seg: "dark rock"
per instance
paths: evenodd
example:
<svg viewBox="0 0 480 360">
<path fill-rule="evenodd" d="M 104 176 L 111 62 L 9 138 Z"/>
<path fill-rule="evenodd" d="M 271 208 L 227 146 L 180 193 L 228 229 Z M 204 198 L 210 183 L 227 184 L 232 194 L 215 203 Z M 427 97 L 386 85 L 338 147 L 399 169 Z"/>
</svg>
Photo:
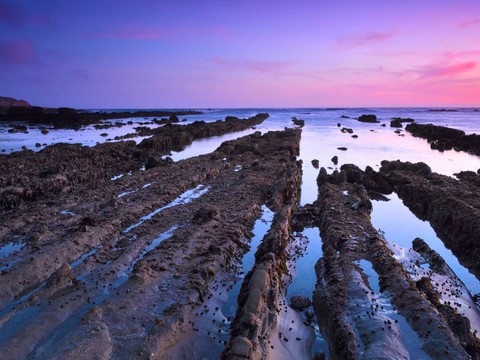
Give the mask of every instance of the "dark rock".
<svg viewBox="0 0 480 360">
<path fill-rule="evenodd" d="M 355 134 L 355 135 L 350 136 L 353 138 L 358 138 L 358 135 Z"/>
<path fill-rule="evenodd" d="M 41 130 L 41 134 L 45 135 L 49 133 L 49 131 L 48 130 L 44 128 L 44 129 Z"/>
<path fill-rule="evenodd" d="M 292 296 L 290 300 L 291 304 L 291 307 L 296 310 L 302 311 L 309 307 L 312 304 L 309 298 L 305 296 Z"/>
<path fill-rule="evenodd" d="M 358 119 L 359 122 L 372 123 L 378 123 L 377 116 L 372 114 L 367 114 L 369 115 L 361 115 Z"/>
<path fill-rule="evenodd" d="M 16 125 L 7 131 L 9 132 L 7 133 L 28 133 L 28 128 L 26 126 L 22 125 Z"/>
<path fill-rule="evenodd" d="M 390 127 L 401 128 L 403 128 L 402 122 L 398 119 L 394 119 L 396 120 L 391 120 Z"/>
<path fill-rule="evenodd" d="M 349 118 L 349 116 L 343 115 L 342 114 L 340 118 L 344 118 L 345 119 Z"/>
<path fill-rule="evenodd" d="M 328 182 L 329 176 L 325 168 L 323 166 L 320 170 L 316 180 L 319 187 L 325 183 Z"/>
<path fill-rule="evenodd" d="M 341 127 L 341 124 L 339 123 L 337 123 L 337 127 Z"/>
<path fill-rule="evenodd" d="M 420 254 L 428 260 L 432 269 L 438 272 L 443 273 L 442 269 L 445 265 L 445 261 L 436 251 L 432 250 L 429 246 L 423 239 L 419 238 L 415 238 L 412 242 L 412 249 Z"/>
<path fill-rule="evenodd" d="M 35 147 L 38 147 L 36 148 L 43 146 L 39 143 L 37 143 L 36 142 Z"/>
<path fill-rule="evenodd" d="M 343 133 L 347 133 L 351 134 L 353 133 L 353 129 L 344 127 L 341 129 L 342 134 Z"/>
<path fill-rule="evenodd" d="M 337 157 L 336 155 L 332 157 L 331 160 L 335 166 L 336 165 L 338 164 L 338 155 Z"/>
<path fill-rule="evenodd" d="M 180 122 L 179 121 L 179 119 L 177 115 L 171 115 L 169 118 L 169 122 L 174 123 Z"/>
<path fill-rule="evenodd" d="M 292 117 L 292 122 L 296 125 L 301 127 L 305 125 L 305 121 L 300 119 L 295 118 L 297 117 Z"/>
<path fill-rule="evenodd" d="M 318 169 L 319 167 L 319 160 L 315 159 L 313 161 L 312 159 L 312 164 L 315 169 Z"/>
<path fill-rule="evenodd" d="M 105 137 L 109 136 L 108 135 L 108 133 L 101 133 L 100 136 Z"/>
<path fill-rule="evenodd" d="M 431 148 L 441 151 L 450 150 L 453 148 L 458 151 L 462 150 L 473 154 L 480 155 L 480 135 L 474 134 L 466 135 L 464 131 L 431 124 L 419 124 L 414 123 L 407 125 L 406 130 L 410 132 L 413 136 L 426 139 L 431 144 Z"/>
<path fill-rule="evenodd" d="M 313 311 L 307 310 L 305 312 L 305 316 L 306 316 L 308 320 L 312 320 L 313 319 L 315 315 Z"/>
<path fill-rule="evenodd" d="M 74 277 L 73 271 L 69 264 L 65 263 L 49 277 L 45 285 L 48 288 L 55 288 L 67 285 Z"/>
<path fill-rule="evenodd" d="M 209 205 L 201 208 L 195 213 L 193 218 L 192 221 L 194 224 L 203 224 L 213 219 L 218 216 L 220 212 L 218 208 L 219 207 Z"/>
<path fill-rule="evenodd" d="M 337 147 L 337 149 L 343 151 L 347 151 L 347 147 Z"/>
<path fill-rule="evenodd" d="M 402 128 L 403 127 L 402 123 L 413 123 L 414 121 L 413 119 L 409 118 L 401 118 L 397 117 L 391 119 L 390 127 Z"/>
<path fill-rule="evenodd" d="M 453 174 L 456 177 L 460 180 L 475 180 L 479 178 L 478 176 L 479 174 L 473 171 L 461 171 L 461 172 Z"/>
<path fill-rule="evenodd" d="M 324 352 L 320 351 L 316 353 L 315 354 L 313 358 L 313 360 L 326 360 L 326 356 Z"/>
<path fill-rule="evenodd" d="M 431 149 L 438 150 L 442 152 L 445 151 L 452 150 L 453 148 L 453 143 L 451 140 L 447 139 L 440 139 L 432 141 L 430 145 Z"/>
<path fill-rule="evenodd" d="M 96 222 L 94 218 L 87 216 L 85 218 L 84 216 L 80 222 L 80 225 L 83 226 L 95 226 L 96 224 Z"/>
<path fill-rule="evenodd" d="M 432 171 L 431 168 L 426 164 L 422 162 L 415 163 L 396 161 L 389 161 L 383 160 L 381 164 L 380 172 L 387 173 L 394 171 L 409 171 L 414 172 L 418 174 L 427 175 L 433 172 Z"/>
</svg>

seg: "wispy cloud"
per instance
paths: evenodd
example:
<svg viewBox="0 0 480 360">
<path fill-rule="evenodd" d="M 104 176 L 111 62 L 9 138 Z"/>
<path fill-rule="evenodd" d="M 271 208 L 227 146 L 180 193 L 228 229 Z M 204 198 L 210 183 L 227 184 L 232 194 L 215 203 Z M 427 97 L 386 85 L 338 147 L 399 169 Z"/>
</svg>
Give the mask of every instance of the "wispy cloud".
<svg viewBox="0 0 480 360">
<path fill-rule="evenodd" d="M 36 49 L 33 43 L 28 39 L 24 38 L 18 40 L 6 42 L 0 42 L 0 63 L 11 65 L 31 65 L 37 63 L 37 58 Z"/>
<path fill-rule="evenodd" d="M 88 37 L 100 39 L 136 40 L 172 40 L 185 37 L 209 35 L 220 37 L 230 37 L 232 34 L 228 28 L 224 27 L 187 28 L 189 27 L 168 28 L 139 27 L 132 27 L 125 29 L 116 29 L 109 31 L 90 34 L 87 34 Z"/>
<path fill-rule="evenodd" d="M 469 50 L 471 51 L 467 51 L 447 52 L 443 53 L 444 58 L 449 61 L 454 61 L 458 59 L 473 58 L 471 57 L 476 58 L 480 57 L 480 50 Z"/>
<path fill-rule="evenodd" d="M 462 22 L 458 25 L 462 28 L 465 28 L 477 26 L 480 26 L 480 18 L 476 18 L 478 19 L 473 19 Z"/>
<path fill-rule="evenodd" d="M 473 70 L 477 67 L 477 62 L 474 61 L 464 62 L 448 65 L 444 64 L 425 66 L 415 70 L 414 71 L 416 74 L 422 77 L 452 77 L 469 72 Z"/>
<path fill-rule="evenodd" d="M 394 32 L 372 32 L 368 33 L 339 38 L 337 41 L 337 46 L 341 48 L 353 48 L 371 45 L 377 43 L 386 41 L 390 39 L 394 36 Z"/>
<path fill-rule="evenodd" d="M 249 60 L 227 60 L 220 57 L 214 57 L 212 60 L 214 64 L 233 70 L 243 69 L 248 70 L 253 72 L 268 73 L 279 73 L 290 68 L 295 64 L 294 62 L 280 61 Z"/>
</svg>

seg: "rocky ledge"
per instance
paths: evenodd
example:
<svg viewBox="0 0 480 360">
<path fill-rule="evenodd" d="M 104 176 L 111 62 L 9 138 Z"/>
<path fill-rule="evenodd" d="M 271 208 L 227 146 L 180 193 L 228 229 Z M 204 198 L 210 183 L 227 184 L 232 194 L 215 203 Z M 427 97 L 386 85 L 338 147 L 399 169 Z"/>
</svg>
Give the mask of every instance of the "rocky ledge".
<svg viewBox="0 0 480 360">
<path fill-rule="evenodd" d="M 379 173 L 368 167 L 364 171 L 355 166 L 350 164 L 342 166 L 341 171 L 334 176 L 338 181 L 344 179 L 351 183 L 361 183 L 368 191 L 370 196 L 381 199 L 383 194 L 389 194 L 395 191 L 409 209 L 418 217 L 429 222 L 439 237 L 461 262 L 467 268 L 480 279 L 480 244 L 477 240 L 480 236 L 480 200 L 477 195 L 480 182 L 480 175 L 473 172 L 463 172 L 458 174 L 459 180 L 432 172 L 429 166 L 424 163 L 414 163 L 395 161 L 382 161 Z"/>
<path fill-rule="evenodd" d="M 250 286 L 244 285 L 238 319 L 242 319 L 247 310 L 253 318 L 249 329 L 259 328 L 265 334 L 274 321 L 275 308 L 270 301 L 275 301 L 284 262 L 282 252 L 298 190 L 300 168 L 295 158 L 299 151 L 300 130 L 286 130 L 281 132 L 259 133 L 224 143 L 213 153 L 177 162 L 166 162 L 145 171 L 136 171 L 115 181 L 101 181 L 96 186 L 74 187 L 69 191 L 49 192 L 35 198 L 26 206 L 19 206 L 3 213 L 0 231 L 0 245 L 9 254 L 0 261 L 0 326 L 0 348 L 4 359 L 32 358 L 39 359 L 87 359 L 96 358 L 137 359 L 219 358 L 227 343 L 228 353 L 235 354 L 238 335 L 245 338 L 253 353 L 263 353 L 264 343 L 255 350 L 257 342 L 238 320 L 233 323 L 237 335 L 230 341 L 228 320 L 219 310 L 226 293 L 237 280 L 238 262 L 246 251 L 255 220 L 260 216 L 260 207 L 265 203 L 275 211 L 275 224 L 259 255 L 256 268 L 249 277 Z"/>
<path fill-rule="evenodd" d="M 477 359 L 480 349 L 480 343 L 475 334 L 478 323 L 471 327 L 468 317 L 460 314 L 455 302 L 450 302 L 442 286 L 446 284 L 445 278 L 439 283 L 431 280 L 446 276 L 446 271 L 436 256 L 416 242 L 415 247 L 425 256 L 408 249 L 396 249 L 370 223 L 371 203 L 366 189 L 360 183 L 347 181 L 349 175 L 344 171 L 319 176 L 319 196 L 317 201 L 298 210 L 295 219 L 296 226 L 319 227 L 322 236 L 324 256 L 316 264 L 318 280 L 314 294 L 314 306 L 320 327 L 327 336 L 331 359 L 384 358 L 409 358 L 410 351 L 421 351 L 436 359 Z M 417 264 L 432 261 L 430 271 L 422 271 Z M 469 308 L 477 309 L 467 291 L 463 289 Z M 413 330 L 401 322 L 397 312 L 404 317 Z M 453 273 L 447 282 L 459 283 Z M 408 343 L 404 341 L 403 334 L 411 333 Z M 476 315 L 469 318 L 478 320 L 478 311 L 473 310 Z M 411 253 L 409 260 L 405 257 L 405 253 Z M 424 285 L 434 282 L 435 286 Z"/>
<path fill-rule="evenodd" d="M 151 168 L 169 162 L 161 157 L 167 154 L 172 150 L 179 150 L 192 143 L 196 139 L 244 130 L 259 124 L 268 118 L 268 114 L 259 114 L 249 119 L 228 118 L 224 121 L 217 121 L 212 123 L 196 122 L 189 125 L 175 125 L 171 124 L 152 130 L 140 144 L 136 145 L 134 141 L 130 141 L 111 143 L 105 143 L 92 147 L 62 143 L 49 146 L 39 152 L 27 150 L 6 155 L 0 155 L 0 211 L 16 208 L 24 202 L 30 202 L 48 195 L 70 192 L 77 190 L 101 187 L 111 179 L 122 174 L 139 172 L 142 167 Z"/>
<path fill-rule="evenodd" d="M 454 149 L 458 151 L 465 151 L 476 155 L 480 155 L 480 135 L 474 134 L 466 135 L 464 131 L 431 124 L 423 124 L 411 123 L 406 126 L 406 130 L 416 137 L 424 138 L 429 142 L 432 149 L 443 151 Z"/>
</svg>

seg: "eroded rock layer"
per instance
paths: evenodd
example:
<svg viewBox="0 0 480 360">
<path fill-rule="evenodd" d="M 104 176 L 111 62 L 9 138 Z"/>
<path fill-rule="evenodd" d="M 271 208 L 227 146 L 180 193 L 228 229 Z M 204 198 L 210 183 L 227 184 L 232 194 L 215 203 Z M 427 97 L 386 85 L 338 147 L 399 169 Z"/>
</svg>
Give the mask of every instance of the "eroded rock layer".
<svg viewBox="0 0 480 360">
<path fill-rule="evenodd" d="M 260 214 L 260 205 L 267 203 L 276 213 L 271 245 L 259 255 L 271 281 L 265 281 L 262 296 L 270 296 L 270 289 L 275 290 L 282 262 L 281 250 L 287 233 L 294 200 L 298 191 L 299 167 L 295 159 L 299 151 L 300 129 L 262 134 L 258 133 L 236 140 L 223 143 L 216 152 L 175 163 L 166 163 L 144 171 L 135 171 L 115 181 L 105 180 L 95 186 L 73 187 L 68 191 L 52 191 L 37 197 L 26 206 L 21 205 L 3 213 L 0 231 L 0 242 L 5 249 L 14 248 L 0 263 L 0 348 L 3 358 L 68 359 L 114 358 L 118 359 L 147 358 L 169 359 L 175 348 L 180 357 L 219 356 L 224 346 L 213 334 L 225 332 L 226 323 L 210 321 L 208 333 L 202 334 L 196 319 L 219 311 L 208 307 L 208 301 L 222 295 L 235 276 L 237 261 L 246 250 L 253 224 Z M 271 309 L 268 303 L 258 315 L 263 320 Z M 192 333 L 211 342 L 197 345 Z"/>
<path fill-rule="evenodd" d="M 432 149 L 443 151 L 452 149 L 466 151 L 476 155 L 480 155 L 480 135 L 474 134 L 466 135 L 464 131 L 447 127 L 430 124 L 423 124 L 413 123 L 406 126 L 406 130 L 416 137 L 424 138 L 429 142 Z"/>
<path fill-rule="evenodd" d="M 83 189 L 98 188 L 109 182 L 112 177 L 132 171 L 137 173 L 142 166 L 153 167 L 163 164 L 162 155 L 168 154 L 172 150 L 179 150 L 192 143 L 193 140 L 247 129 L 260 123 L 267 119 L 269 114 L 259 114 L 254 117 L 247 119 L 228 118 L 227 120 L 210 123 L 198 122 L 188 125 L 167 125 L 148 132 L 145 136 L 151 136 L 137 145 L 132 141 L 112 143 L 105 143 L 92 147 L 62 143 L 49 146 L 39 152 L 27 150 L 6 155 L 0 155 L 0 211 L 14 208 L 25 201 L 34 201 L 49 194 L 58 194 Z"/>
<path fill-rule="evenodd" d="M 463 172 L 457 175 L 459 180 L 432 172 L 429 166 L 424 163 L 413 163 L 397 161 L 382 161 L 380 171 L 376 172 L 369 167 L 364 171 L 353 165 L 343 165 L 341 173 L 336 173 L 334 177 L 338 179 L 345 179 L 351 183 L 359 183 L 364 185 L 371 196 L 377 196 L 395 191 L 409 209 L 418 217 L 429 222 L 437 234 L 445 244 L 468 269 L 480 279 L 480 222 L 480 201 L 478 194 L 480 175 L 470 172 Z M 319 180 L 326 177 L 319 176 Z"/>
<path fill-rule="evenodd" d="M 329 344 L 331 359 L 383 358 L 409 358 L 409 347 L 402 337 L 403 328 L 391 317 L 392 309 L 396 309 L 408 322 L 413 330 L 412 336 L 418 338 L 417 351 L 424 351 L 434 359 L 466 359 L 478 357 L 478 340 L 469 326 L 458 329 L 451 319 L 457 317 L 456 323 L 469 319 L 459 314 L 452 304 L 442 300 L 441 305 L 428 297 L 423 283 L 432 277 L 435 271 L 425 272 L 414 271 L 401 262 L 382 235 L 377 232 L 370 222 L 371 203 L 366 190 L 361 184 L 347 182 L 347 175 L 344 171 L 325 176 L 321 170 L 319 178 L 319 196 L 317 201 L 300 209 L 294 219 L 298 226 L 319 226 L 322 237 L 324 254 L 316 266 L 318 281 L 314 295 L 314 305 L 317 317 Z M 369 264 L 378 277 L 378 290 L 367 276 L 364 268 Z M 432 292 L 442 297 L 438 287 Z M 388 306 L 393 308 L 385 312 Z"/>
</svg>

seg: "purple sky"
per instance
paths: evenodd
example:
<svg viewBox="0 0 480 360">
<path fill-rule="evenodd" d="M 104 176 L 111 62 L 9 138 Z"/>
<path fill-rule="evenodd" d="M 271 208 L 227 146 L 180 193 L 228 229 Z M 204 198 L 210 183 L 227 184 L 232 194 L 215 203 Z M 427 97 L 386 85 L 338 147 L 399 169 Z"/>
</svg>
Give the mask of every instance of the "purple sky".
<svg viewBox="0 0 480 360">
<path fill-rule="evenodd" d="M 480 106 L 480 0 L 329 1 L 315 0 L 286 1 L 236 0 L 147 0 L 84 1 L 38 0 L 0 1 L 0 95 L 24 99 L 35 105 L 93 108 L 261 107 L 406 106 Z"/>
</svg>

